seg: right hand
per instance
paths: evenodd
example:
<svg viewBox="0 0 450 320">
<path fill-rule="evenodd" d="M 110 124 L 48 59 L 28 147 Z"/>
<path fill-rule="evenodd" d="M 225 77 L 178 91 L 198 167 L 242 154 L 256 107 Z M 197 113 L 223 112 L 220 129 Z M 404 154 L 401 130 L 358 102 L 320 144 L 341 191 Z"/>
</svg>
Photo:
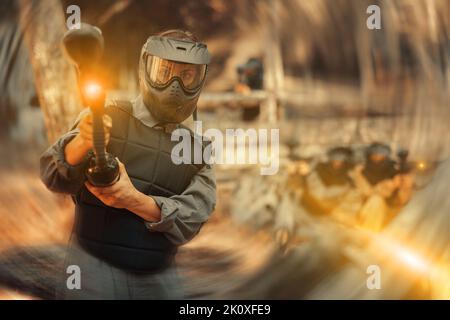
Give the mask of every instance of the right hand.
<svg viewBox="0 0 450 320">
<path fill-rule="evenodd" d="M 84 115 L 81 119 L 77 127 L 80 131 L 78 136 L 82 142 L 83 146 L 87 149 L 93 149 L 93 125 L 92 114 L 90 111 Z M 107 146 L 109 142 L 110 138 L 110 132 L 112 125 L 112 121 L 111 117 L 107 115 L 103 115 L 103 122 L 105 137 L 105 146 Z"/>
</svg>

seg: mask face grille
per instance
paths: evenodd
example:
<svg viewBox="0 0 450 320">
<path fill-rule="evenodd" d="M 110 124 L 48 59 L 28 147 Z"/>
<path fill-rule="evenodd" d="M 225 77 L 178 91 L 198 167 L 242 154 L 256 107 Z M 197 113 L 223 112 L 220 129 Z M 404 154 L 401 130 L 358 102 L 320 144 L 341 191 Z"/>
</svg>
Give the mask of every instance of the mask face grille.
<svg viewBox="0 0 450 320">
<path fill-rule="evenodd" d="M 188 94 L 183 90 L 181 85 L 177 79 L 173 79 L 165 88 L 155 88 L 146 80 L 144 75 L 142 75 L 140 87 L 140 91 L 145 104 L 154 117 L 161 123 L 181 123 L 190 116 L 195 109 L 201 91 L 201 87 L 195 94 Z"/>
<path fill-rule="evenodd" d="M 171 96 L 178 97 L 182 97 L 180 90 L 180 86 L 178 81 L 174 81 L 170 86 L 170 92 Z"/>
<path fill-rule="evenodd" d="M 160 89 L 164 89 L 168 87 L 176 80 L 187 94 L 191 94 L 197 92 L 202 86 L 205 79 L 207 66 L 187 63 L 183 63 L 164 59 L 151 55 L 147 55 L 145 59 L 145 66 L 146 80 L 154 87 Z"/>
</svg>

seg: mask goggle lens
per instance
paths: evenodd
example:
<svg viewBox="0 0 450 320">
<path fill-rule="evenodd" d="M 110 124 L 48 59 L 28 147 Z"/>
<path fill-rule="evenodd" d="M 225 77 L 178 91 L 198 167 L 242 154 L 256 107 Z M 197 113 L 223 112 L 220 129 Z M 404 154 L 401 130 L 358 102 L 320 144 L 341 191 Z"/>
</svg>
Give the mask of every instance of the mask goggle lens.
<svg viewBox="0 0 450 320">
<path fill-rule="evenodd" d="M 181 82 L 184 88 L 192 91 L 197 89 L 201 86 L 206 74 L 206 65 L 200 65 L 173 61 L 160 58 L 155 56 L 150 55 L 147 56 L 146 67 L 147 76 L 152 84 L 157 87 L 164 87 L 175 77 L 181 80 Z"/>
</svg>

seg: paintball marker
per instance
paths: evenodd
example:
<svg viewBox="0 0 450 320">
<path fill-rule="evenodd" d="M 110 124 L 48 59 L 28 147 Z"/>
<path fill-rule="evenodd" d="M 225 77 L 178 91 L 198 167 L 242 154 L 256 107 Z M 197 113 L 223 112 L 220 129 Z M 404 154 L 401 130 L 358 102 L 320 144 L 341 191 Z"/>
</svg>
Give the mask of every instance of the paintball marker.
<svg viewBox="0 0 450 320">
<path fill-rule="evenodd" d="M 409 150 L 402 149 L 397 152 L 398 162 L 398 173 L 402 174 L 406 174 L 410 172 L 411 169 L 409 164 L 408 163 Z"/>
<path fill-rule="evenodd" d="M 96 77 L 96 73 L 98 70 L 98 63 L 103 54 L 104 40 L 100 29 L 96 27 L 86 24 L 81 24 L 80 29 L 72 29 L 66 32 L 63 38 L 63 46 L 68 58 L 77 67 L 78 82 L 83 102 L 87 106 L 91 109 L 93 118 L 93 149 L 94 155 L 89 159 L 86 174 L 87 179 L 92 185 L 102 187 L 114 184 L 119 178 L 119 168 L 117 160 L 110 154 L 106 152 L 105 140 L 103 124 L 103 120 L 105 99 L 105 91 Z"/>
</svg>

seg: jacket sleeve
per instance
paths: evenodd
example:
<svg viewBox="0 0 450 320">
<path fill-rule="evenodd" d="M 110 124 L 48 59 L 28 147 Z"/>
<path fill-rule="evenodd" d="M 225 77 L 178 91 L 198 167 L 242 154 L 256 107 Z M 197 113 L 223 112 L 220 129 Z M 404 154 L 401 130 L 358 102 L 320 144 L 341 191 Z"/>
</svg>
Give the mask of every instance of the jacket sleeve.
<svg viewBox="0 0 450 320">
<path fill-rule="evenodd" d="M 89 154 L 86 157 L 80 164 L 73 166 L 67 163 L 65 159 L 65 146 L 80 132 L 76 127 L 78 123 L 85 111 L 82 111 L 75 122 L 70 131 L 62 136 L 40 156 L 40 176 L 42 181 L 48 189 L 55 192 L 73 195 L 77 193 L 83 185 L 85 180 L 84 172 Z"/>
<path fill-rule="evenodd" d="M 163 232 L 168 239 L 173 243 L 177 245 L 181 245 L 186 243 L 192 239 L 200 230 L 201 226 L 206 222 L 213 211 L 216 203 L 216 185 L 213 167 L 207 164 L 194 176 L 190 184 L 184 192 L 180 195 L 173 196 L 169 198 L 156 196 L 152 196 L 161 210 L 161 221 L 153 223 L 146 222 L 147 228 L 152 232 Z"/>
</svg>

